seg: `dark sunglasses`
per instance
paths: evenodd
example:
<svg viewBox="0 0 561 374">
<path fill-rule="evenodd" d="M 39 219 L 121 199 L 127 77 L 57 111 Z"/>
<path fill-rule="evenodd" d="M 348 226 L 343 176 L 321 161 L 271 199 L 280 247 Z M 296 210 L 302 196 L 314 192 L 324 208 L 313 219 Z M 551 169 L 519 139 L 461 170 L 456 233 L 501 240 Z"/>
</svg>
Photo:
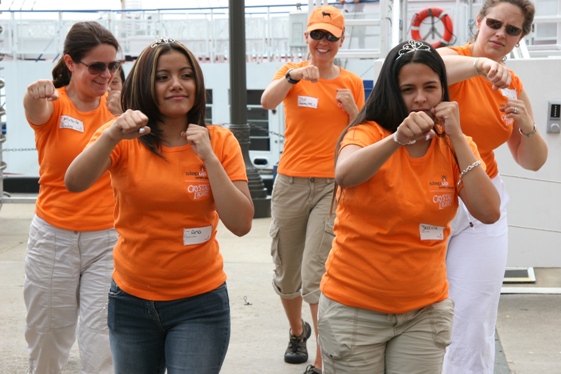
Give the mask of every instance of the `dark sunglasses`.
<svg viewBox="0 0 561 374">
<path fill-rule="evenodd" d="M 81 62 L 83 61 L 78 61 L 78 63 L 80 63 L 84 65 L 89 68 L 88 69 L 89 73 L 93 75 L 98 75 L 103 73 L 107 68 L 112 73 L 116 72 L 119 68 L 121 64 L 120 63 L 119 61 L 115 61 L 111 62 L 108 64 L 106 64 L 102 62 L 96 62 L 88 65 L 88 64 Z"/>
<path fill-rule="evenodd" d="M 337 37 L 330 33 L 326 31 L 320 30 L 314 30 L 309 33 L 309 34 L 312 39 L 316 40 L 320 40 L 325 36 L 328 41 L 331 42 L 335 42 L 340 40 L 340 37 Z"/>
<path fill-rule="evenodd" d="M 495 30 L 499 30 L 503 26 L 504 22 L 494 19 L 490 18 L 486 18 L 486 25 L 490 28 Z M 522 29 L 511 25 L 505 25 L 505 33 L 511 36 L 518 36 L 522 33 Z"/>
</svg>

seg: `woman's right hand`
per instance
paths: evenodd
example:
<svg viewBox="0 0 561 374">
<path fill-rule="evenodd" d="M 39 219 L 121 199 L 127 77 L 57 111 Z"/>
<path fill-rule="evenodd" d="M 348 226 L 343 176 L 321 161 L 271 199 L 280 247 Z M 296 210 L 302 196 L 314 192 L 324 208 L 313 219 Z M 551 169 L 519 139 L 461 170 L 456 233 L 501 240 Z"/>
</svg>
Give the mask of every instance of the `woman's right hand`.
<svg viewBox="0 0 561 374">
<path fill-rule="evenodd" d="M 318 67 L 310 64 L 311 65 L 304 66 L 300 68 L 293 69 L 291 72 L 291 77 L 296 80 L 307 80 L 315 83 L 319 81 L 320 75 Z"/>
<path fill-rule="evenodd" d="M 34 99 L 46 99 L 49 101 L 58 100 L 58 92 L 55 87 L 51 80 L 37 80 L 31 84 L 27 87 L 27 91 L 28 95 Z"/>
<path fill-rule="evenodd" d="M 396 136 L 400 143 L 401 144 L 413 144 L 416 140 L 432 138 L 435 134 L 433 128 L 435 123 L 433 119 L 430 115 L 423 111 L 416 112 L 411 112 L 398 127 L 396 131 Z"/>
<path fill-rule="evenodd" d="M 502 88 L 508 88 L 512 80 L 512 77 L 510 72 L 506 66 L 503 63 L 492 60 L 488 58 L 478 58 L 475 62 L 475 66 L 476 70 L 481 72 L 486 79 L 493 85 L 491 89 L 496 90 Z"/>
<path fill-rule="evenodd" d="M 109 137 L 115 141 L 119 141 L 123 139 L 134 139 L 149 134 L 151 130 L 146 124 L 148 123 L 148 117 L 143 113 L 141 111 L 128 109 L 116 119 L 108 130 Z"/>
</svg>

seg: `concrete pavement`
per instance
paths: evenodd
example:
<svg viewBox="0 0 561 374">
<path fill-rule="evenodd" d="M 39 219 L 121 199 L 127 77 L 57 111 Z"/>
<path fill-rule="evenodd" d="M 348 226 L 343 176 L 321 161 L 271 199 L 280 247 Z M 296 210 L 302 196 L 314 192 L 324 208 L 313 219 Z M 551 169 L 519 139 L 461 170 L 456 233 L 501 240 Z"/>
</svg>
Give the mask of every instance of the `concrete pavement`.
<svg viewBox="0 0 561 374">
<path fill-rule="evenodd" d="M 280 302 L 271 285 L 273 268 L 269 252 L 270 240 L 268 236 L 270 218 L 262 218 L 253 220 L 253 230 L 243 238 L 235 237 L 221 225 L 218 235 L 228 277 L 232 317 L 232 336 L 228 353 L 222 370 L 223 374 L 302 374 L 307 364 L 290 365 L 283 362 L 283 353 L 288 341 L 288 325 Z M 495 374 L 561 374 L 561 295 L 552 292 L 561 287 L 561 269 L 536 269 L 537 283 L 530 285 L 509 285 L 509 293 L 502 294 L 499 308 L 498 333 L 504 356 L 499 345 Z M 5 203 L 0 210 L 0 336 L 0 374 L 13 374 L 26 373 L 27 350 L 24 335 L 25 308 L 23 298 L 24 259 L 29 225 L 34 209 L 34 203 Z M 74 346 L 65 374 L 78 373 L 79 363 L 78 347 Z M 312 337 L 308 343 L 311 356 L 308 364 L 312 363 L 315 341 Z M 304 306 L 303 315 L 306 320 L 310 321 L 308 308 Z M 511 288 L 521 288 L 520 294 Z"/>
</svg>

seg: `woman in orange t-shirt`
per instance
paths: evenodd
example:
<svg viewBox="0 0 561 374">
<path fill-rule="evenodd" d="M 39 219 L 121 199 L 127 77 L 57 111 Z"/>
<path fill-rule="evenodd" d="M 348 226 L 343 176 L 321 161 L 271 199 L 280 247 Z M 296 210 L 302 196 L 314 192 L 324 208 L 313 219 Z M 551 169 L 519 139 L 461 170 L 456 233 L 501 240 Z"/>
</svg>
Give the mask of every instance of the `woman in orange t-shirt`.
<svg viewBox="0 0 561 374">
<path fill-rule="evenodd" d="M 122 92 L 122 106 L 125 111 L 120 117 L 99 129 L 86 148 L 68 168 L 65 181 L 70 191 L 86 190 L 104 171 L 109 170 L 116 201 L 115 225 L 119 238 L 114 250 L 115 268 L 109 293 L 108 320 L 111 346 L 116 374 L 141 373 L 163 373 L 165 369 L 188 373 L 219 373 L 228 348 L 230 332 L 230 311 L 223 261 L 215 235 L 219 218 L 232 233 L 241 236 L 250 231 L 254 212 L 243 159 L 239 144 L 229 129 L 205 124 L 205 87 L 202 71 L 195 56 L 182 44 L 172 39 L 160 39 L 143 50 L 129 73 Z"/>
<path fill-rule="evenodd" d="M 500 175 L 494 151 L 506 142 L 515 161 L 525 169 L 538 171 L 547 160 L 547 144 L 537 129 L 530 100 L 521 81 L 504 63 L 506 57 L 524 37 L 531 32 L 535 9 L 534 4 L 529 0 L 485 0 L 476 19 L 477 31 L 474 42 L 465 45 L 438 49 L 446 64 L 449 78 L 451 99 L 459 102 L 463 132 L 474 139 L 487 166 L 487 171 L 501 197 L 501 218 L 492 225 L 484 225 L 467 213 L 462 204 L 452 224 L 452 231 L 447 254 L 448 279 L 450 286 L 450 296 L 456 304 L 452 344 L 448 348 L 444 359 L 443 374 L 490 374 L 494 373 L 495 347 L 495 335 L 498 306 L 508 257 L 508 236 L 507 205 L 509 197 Z"/>
<path fill-rule="evenodd" d="M 446 245 L 450 232 L 450 224 L 456 212 L 458 196 L 463 200 L 471 213 L 483 222 L 493 223 L 499 216 L 499 197 L 485 171 L 474 143 L 461 132 L 457 103 L 449 102 L 444 62 L 434 48 L 425 42 L 409 41 L 400 44 L 389 52 L 373 91 L 362 110 L 344 132 L 339 142 L 334 180 L 338 183 L 335 237 L 322 281 L 319 308 L 319 340 L 325 373 L 436 373 L 440 371 L 446 347 L 450 342 L 454 304 L 448 297 L 445 262 Z"/>
<path fill-rule="evenodd" d="M 30 373 L 60 373 L 66 365 L 71 348 L 77 337 L 80 355 L 81 373 L 109 374 L 113 372 L 107 325 L 106 303 L 113 265 L 112 251 L 117 239 L 113 224 L 114 201 L 109 174 L 105 172 L 89 190 L 78 194 L 69 192 L 64 185 L 64 175 L 69 164 L 84 148 L 95 131 L 114 116 L 107 100 L 108 87 L 120 63 L 116 61 L 119 44 L 111 32 L 96 22 L 78 22 L 72 25 L 65 38 L 63 55 L 52 70 L 52 80 L 42 79 L 29 84 L 23 102 L 26 118 L 34 132 L 39 163 L 40 187 L 26 251 L 24 297 L 27 309 L 25 337 L 28 345 Z"/>
</svg>

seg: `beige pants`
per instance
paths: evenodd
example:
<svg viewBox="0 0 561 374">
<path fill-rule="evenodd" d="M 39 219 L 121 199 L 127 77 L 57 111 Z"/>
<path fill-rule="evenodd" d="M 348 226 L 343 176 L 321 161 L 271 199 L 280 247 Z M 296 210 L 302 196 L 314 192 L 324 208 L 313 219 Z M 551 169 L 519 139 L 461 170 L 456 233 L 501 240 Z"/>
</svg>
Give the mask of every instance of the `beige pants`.
<svg viewBox="0 0 561 374">
<path fill-rule="evenodd" d="M 67 362 L 70 350 L 75 341 L 78 320 L 78 341 L 82 374 L 105 374 L 113 373 L 107 323 L 107 310 L 108 294 L 113 268 L 112 251 L 117 239 L 115 229 L 87 232 L 70 231 L 57 228 L 35 216 L 31 224 L 25 266 L 24 298 L 27 310 L 25 335 L 30 356 L 28 374 L 42 373 L 55 374 L 61 373 Z"/>
<path fill-rule="evenodd" d="M 272 197 L 272 218 L 270 232 L 272 240 L 271 253 L 275 267 L 273 282 L 274 289 L 282 298 L 291 299 L 301 295 L 306 302 L 312 304 L 318 303 L 320 292 L 319 287 L 321 278 L 325 271 L 325 263 L 332 245 L 334 237 L 333 231 L 334 213 L 330 214 L 331 203 L 334 184 L 333 179 L 317 178 L 298 178 L 285 176 L 280 174 L 276 176 Z"/>
<path fill-rule="evenodd" d="M 346 306 L 321 295 L 319 305 L 318 319 L 319 341 L 323 363 L 323 374 L 435 374 L 440 373 L 446 346 L 450 344 L 454 304 L 452 300 L 447 299 L 423 308 L 402 314 L 388 314 Z"/>
</svg>

